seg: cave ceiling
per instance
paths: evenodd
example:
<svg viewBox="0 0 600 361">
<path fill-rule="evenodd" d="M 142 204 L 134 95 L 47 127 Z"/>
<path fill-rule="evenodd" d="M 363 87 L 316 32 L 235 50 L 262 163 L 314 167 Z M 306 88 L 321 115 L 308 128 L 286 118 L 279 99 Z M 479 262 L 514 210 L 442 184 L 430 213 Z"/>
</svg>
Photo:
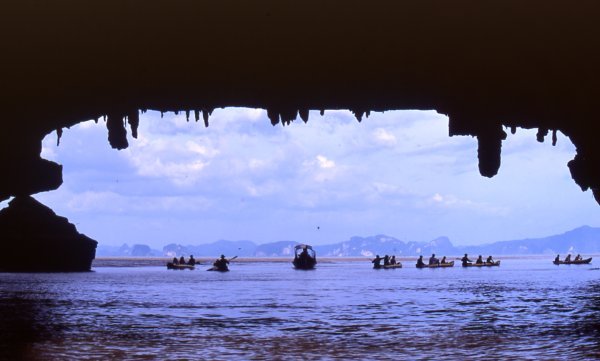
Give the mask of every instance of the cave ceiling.
<svg viewBox="0 0 600 361">
<path fill-rule="evenodd" d="M 205 122 L 213 109 L 234 106 L 265 108 L 273 125 L 307 118 L 309 110 L 350 109 L 360 120 L 371 111 L 410 109 L 433 109 L 449 116 L 449 135 L 475 135 L 479 141 L 478 156 L 481 175 L 491 177 L 499 171 L 502 139 L 515 127 L 538 128 L 538 140 L 551 139 L 557 130 L 568 136 L 577 148 L 577 155 L 568 165 L 575 181 L 584 190 L 590 189 L 600 202 L 600 145 L 596 142 L 598 123 L 596 111 L 599 88 L 600 1 L 517 0 L 486 1 L 474 0 L 371 0 L 367 1 L 197 0 L 68 0 L 46 1 L 22 0 L 3 3 L 0 14 L 2 130 L 0 134 L 0 199 L 54 189 L 62 183 L 62 166 L 40 158 L 41 141 L 46 134 L 91 119 L 106 119 L 109 145 L 120 150 L 127 146 L 126 131 L 135 135 L 140 110 L 183 111 Z"/>
</svg>

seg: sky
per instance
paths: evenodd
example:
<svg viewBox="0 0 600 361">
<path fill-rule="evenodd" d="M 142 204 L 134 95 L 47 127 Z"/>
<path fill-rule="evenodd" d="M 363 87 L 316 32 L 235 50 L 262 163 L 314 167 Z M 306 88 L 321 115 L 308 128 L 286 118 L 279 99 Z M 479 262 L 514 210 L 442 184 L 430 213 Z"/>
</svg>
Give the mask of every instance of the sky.
<svg viewBox="0 0 600 361">
<path fill-rule="evenodd" d="M 149 112 L 141 115 L 138 139 L 133 139 L 128 129 L 129 149 L 118 151 L 109 147 L 105 122 L 87 121 L 64 131 L 58 147 L 56 133 L 49 134 L 43 141 L 42 157 L 63 164 L 63 184 L 58 190 L 35 195 L 36 199 L 49 206 L 59 215 L 67 217 L 81 232 L 99 241 L 100 245 L 145 244 L 158 249 L 170 243 L 193 245 L 221 240 L 249 240 L 259 243 L 287 240 L 316 244 L 343 242 L 353 236 L 389 235 L 405 241 L 427 241 L 445 235 L 456 245 L 469 245 L 558 234 L 583 225 L 600 226 L 600 208 L 590 192 L 583 192 L 571 179 L 567 164 L 576 152 L 568 138 L 559 133 L 557 145 L 553 147 L 549 139 L 542 144 L 535 140 L 536 130 L 519 129 L 503 143 L 501 168 L 498 175 L 490 179 L 478 174 L 476 137 L 448 137 L 448 118 L 433 111 L 397 111 L 373 113 L 359 124 L 349 111 L 311 112 L 308 123 L 297 120 L 289 126 L 271 125 L 264 109 L 228 108 L 213 111 L 208 129 L 191 119 L 188 123 L 184 114 Z"/>
</svg>

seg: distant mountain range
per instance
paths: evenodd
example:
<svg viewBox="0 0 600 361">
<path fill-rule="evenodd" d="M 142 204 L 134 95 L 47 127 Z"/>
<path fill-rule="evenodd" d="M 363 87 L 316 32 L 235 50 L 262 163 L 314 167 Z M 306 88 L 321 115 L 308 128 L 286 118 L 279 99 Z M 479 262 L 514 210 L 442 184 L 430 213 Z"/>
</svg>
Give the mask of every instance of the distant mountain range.
<svg viewBox="0 0 600 361">
<path fill-rule="evenodd" d="M 490 255 L 511 255 L 556 254 L 579 253 L 583 254 L 600 253 L 600 228 L 583 226 L 561 234 L 540 238 L 496 242 L 490 244 L 475 246 L 454 246 L 447 237 L 440 237 L 428 242 L 405 242 L 396 238 L 384 235 L 379 235 L 367 237 L 353 237 L 346 241 L 327 245 L 313 246 L 319 257 L 372 257 L 377 254 L 382 255 L 388 254 L 402 257 L 434 254 L 441 255 L 460 255 L 464 253 Z M 162 251 L 153 249 L 146 245 L 140 244 L 129 246 L 125 244 L 119 247 L 103 246 L 98 246 L 96 254 L 99 257 L 170 257 L 193 254 L 197 257 L 215 257 L 221 254 L 230 256 L 237 255 L 241 257 L 292 257 L 294 246 L 299 243 L 292 241 L 282 241 L 263 244 L 259 245 L 251 241 L 235 241 L 221 240 L 210 244 L 190 245 L 170 244 L 163 247 Z"/>
</svg>

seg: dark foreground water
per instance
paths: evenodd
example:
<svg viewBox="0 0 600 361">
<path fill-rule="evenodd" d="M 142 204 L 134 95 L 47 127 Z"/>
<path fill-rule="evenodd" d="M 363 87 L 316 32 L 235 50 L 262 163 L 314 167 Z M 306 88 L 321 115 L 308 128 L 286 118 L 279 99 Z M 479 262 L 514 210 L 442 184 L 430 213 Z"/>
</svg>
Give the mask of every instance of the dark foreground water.
<svg viewBox="0 0 600 361">
<path fill-rule="evenodd" d="M 571 266 L 554 266 L 549 259 L 505 259 L 499 268 L 415 269 L 412 263 L 395 270 L 372 270 L 367 262 L 320 263 L 315 271 L 294 271 L 288 263 L 233 263 L 229 273 L 204 272 L 204 266 L 194 271 L 168 271 L 162 267 L 95 267 L 95 272 L 74 274 L 0 274 L 0 360 L 163 359 L 252 360 L 402 359 L 407 360 L 437 358 L 460 359 L 479 359 L 487 357 L 502 359 L 600 359 L 600 272 L 597 265 Z"/>
</svg>

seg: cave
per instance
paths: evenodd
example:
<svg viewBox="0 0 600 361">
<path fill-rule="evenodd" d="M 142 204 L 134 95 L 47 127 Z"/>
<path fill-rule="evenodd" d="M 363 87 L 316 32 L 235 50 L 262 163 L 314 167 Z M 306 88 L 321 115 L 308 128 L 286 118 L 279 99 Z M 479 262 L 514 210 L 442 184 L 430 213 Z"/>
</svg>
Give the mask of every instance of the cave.
<svg viewBox="0 0 600 361">
<path fill-rule="evenodd" d="M 514 131 L 517 127 L 538 129 L 537 140 L 555 142 L 557 131 L 567 135 L 578 151 L 568 165 L 574 182 L 600 202 L 600 147 L 597 143 L 596 101 L 600 92 L 598 65 L 600 57 L 596 36 L 600 31 L 600 5 L 595 1 L 538 0 L 526 1 L 428 0 L 394 1 L 390 0 L 327 2 L 312 0 L 291 3 L 272 0 L 238 1 L 85 1 L 65 0 L 53 3 L 26 0 L 4 5 L 0 18 L 3 49 L 1 105 L 4 113 L 0 138 L 0 200 L 13 199 L 21 219 L 57 216 L 29 198 L 31 194 L 57 189 L 62 183 L 62 166 L 40 157 L 43 136 L 90 119 L 106 121 L 109 145 L 117 150 L 127 148 L 127 126 L 135 138 L 140 113 L 149 110 L 182 112 L 208 126 L 213 109 L 235 106 L 266 109 L 273 125 L 308 119 L 309 110 L 349 109 L 359 122 L 371 112 L 406 109 L 435 110 L 449 117 L 448 136 L 469 135 L 477 138 L 480 175 L 491 178 L 500 170 L 502 142 L 508 130 Z M 19 252 L 27 252 L 37 235 L 24 236 L 8 226 L 2 228 L 4 242 L 25 237 Z M 47 265 L 38 262 L 39 270 L 80 270 L 90 267 Z M 79 252 L 91 261 L 95 244 L 88 238 L 86 250 Z M 74 238 L 82 236 L 67 224 Z M 0 262 L 8 265 L 7 255 Z"/>
</svg>

